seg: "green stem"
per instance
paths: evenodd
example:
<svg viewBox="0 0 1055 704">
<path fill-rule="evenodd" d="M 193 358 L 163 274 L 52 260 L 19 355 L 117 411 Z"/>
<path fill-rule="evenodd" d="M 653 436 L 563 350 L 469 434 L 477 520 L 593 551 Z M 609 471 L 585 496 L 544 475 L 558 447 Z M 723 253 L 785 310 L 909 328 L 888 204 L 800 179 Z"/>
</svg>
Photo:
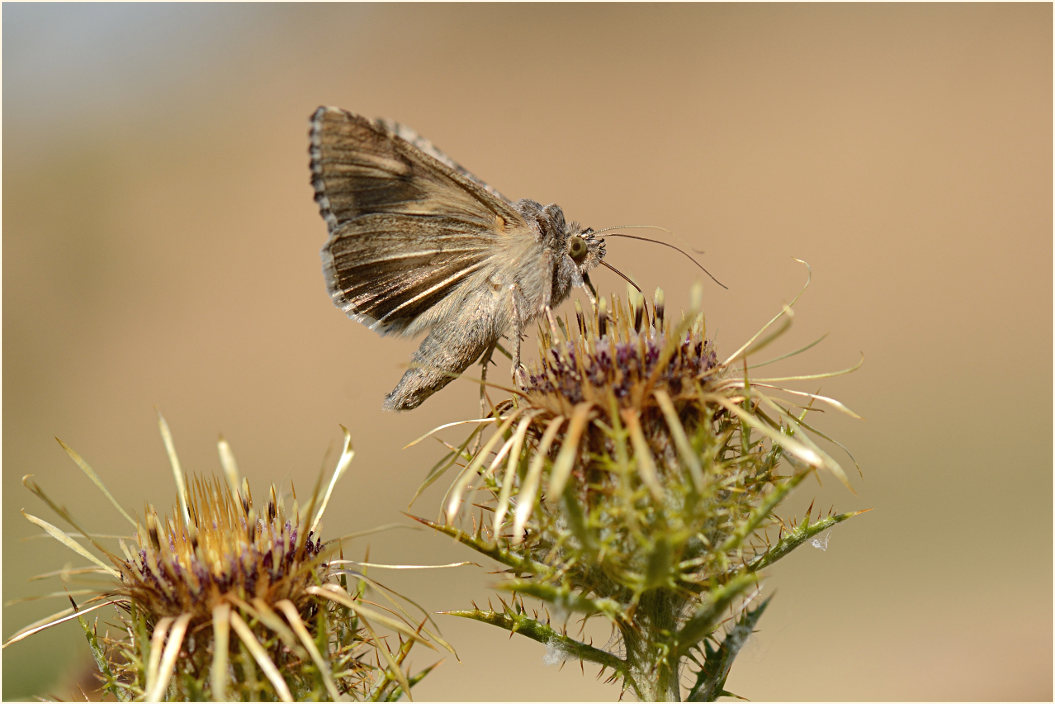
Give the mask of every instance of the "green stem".
<svg viewBox="0 0 1055 704">
<path fill-rule="evenodd" d="M 656 589 L 643 593 L 632 618 L 632 625 L 619 625 L 626 653 L 626 681 L 644 701 L 681 701 L 680 691 L 678 657 L 671 646 L 677 627 L 677 619 L 684 606 L 684 600 L 673 591 L 665 589 Z"/>
</svg>

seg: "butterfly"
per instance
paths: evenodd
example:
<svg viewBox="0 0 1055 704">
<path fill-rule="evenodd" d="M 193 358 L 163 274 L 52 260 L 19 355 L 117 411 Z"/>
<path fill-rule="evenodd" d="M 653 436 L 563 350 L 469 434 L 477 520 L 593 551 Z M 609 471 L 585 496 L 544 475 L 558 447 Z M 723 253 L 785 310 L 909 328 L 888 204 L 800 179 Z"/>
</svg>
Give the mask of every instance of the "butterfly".
<svg viewBox="0 0 1055 704">
<path fill-rule="evenodd" d="M 520 341 L 527 325 L 568 298 L 573 286 L 583 287 L 594 301 L 596 295 L 588 274 L 605 256 L 605 241 L 590 229 L 567 221 L 560 206 L 524 199 L 513 202 L 463 168 L 409 128 L 385 119 L 371 120 L 341 109 L 323 106 L 316 110 L 310 122 L 310 167 L 316 202 L 330 234 L 321 254 L 327 288 L 334 303 L 350 317 L 383 334 L 412 335 L 428 331 L 405 374 L 384 400 L 385 409 L 402 410 L 415 408 L 481 358 L 486 362 L 504 334 L 512 334 L 514 374 L 521 370 Z"/>
</svg>

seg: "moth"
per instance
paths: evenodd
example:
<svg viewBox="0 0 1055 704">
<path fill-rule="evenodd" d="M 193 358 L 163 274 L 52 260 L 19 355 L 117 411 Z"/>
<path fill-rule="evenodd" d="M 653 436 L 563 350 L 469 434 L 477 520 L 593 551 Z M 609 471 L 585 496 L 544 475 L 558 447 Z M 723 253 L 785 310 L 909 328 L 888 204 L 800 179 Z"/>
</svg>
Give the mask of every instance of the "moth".
<svg viewBox="0 0 1055 704">
<path fill-rule="evenodd" d="M 327 288 L 336 306 L 350 317 L 383 334 L 412 335 L 428 331 L 405 374 L 385 399 L 384 408 L 399 410 L 413 409 L 481 358 L 486 361 L 504 334 L 511 334 L 514 375 L 520 368 L 520 340 L 527 325 L 565 300 L 574 286 L 585 288 L 593 301 L 595 294 L 588 273 L 605 258 L 605 240 L 577 223 L 567 221 L 560 206 L 524 199 L 513 202 L 463 168 L 407 127 L 384 119 L 371 121 L 342 109 L 323 106 L 315 111 L 310 124 L 310 167 L 316 202 L 330 235 L 321 253 Z"/>
</svg>

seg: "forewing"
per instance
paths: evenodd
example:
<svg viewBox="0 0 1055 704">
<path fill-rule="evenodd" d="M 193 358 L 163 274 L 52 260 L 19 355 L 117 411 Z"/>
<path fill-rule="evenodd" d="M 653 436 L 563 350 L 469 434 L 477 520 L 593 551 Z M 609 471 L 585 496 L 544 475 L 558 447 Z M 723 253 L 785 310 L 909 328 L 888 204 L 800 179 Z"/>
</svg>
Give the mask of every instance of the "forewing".
<svg viewBox="0 0 1055 704">
<path fill-rule="evenodd" d="M 511 204 L 511 201 L 490 185 L 478 178 L 467 169 L 455 161 L 410 127 L 394 121 L 378 117 L 375 124 L 391 134 L 396 135 L 443 164 L 463 178 L 471 182 L 496 198 Z"/>
<path fill-rule="evenodd" d="M 493 256 L 500 239 L 528 232 L 522 217 L 509 202 L 409 130 L 390 123 L 374 123 L 344 110 L 322 107 L 314 113 L 311 131 L 311 166 L 316 199 L 331 236 L 322 253 L 329 290 L 336 304 L 349 315 L 383 332 L 414 332 L 442 318 L 446 308 L 465 296 L 460 288 L 482 269 L 496 264 Z M 418 146 L 399 136 L 399 131 L 418 142 Z"/>
</svg>

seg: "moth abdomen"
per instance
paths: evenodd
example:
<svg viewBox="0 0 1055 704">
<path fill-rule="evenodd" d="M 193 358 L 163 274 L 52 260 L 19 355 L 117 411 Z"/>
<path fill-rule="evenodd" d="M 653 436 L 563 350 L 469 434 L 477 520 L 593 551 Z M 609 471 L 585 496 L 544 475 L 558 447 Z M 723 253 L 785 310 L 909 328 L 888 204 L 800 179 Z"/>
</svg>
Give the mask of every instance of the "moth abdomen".
<svg viewBox="0 0 1055 704">
<path fill-rule="evenodd" d="M 406 371 L 397 386 L 385 397 L 384 408 L 390 410 L 409 410 L 417 407 L 428 397 L 455 379 L 495 344 L 502 335 L 507 324 L 506 317 L 496 310 L 482 310 L 470 299 L 458 313 L 432 329 L 412 356 L 411 368 Z"/>
</svg>

